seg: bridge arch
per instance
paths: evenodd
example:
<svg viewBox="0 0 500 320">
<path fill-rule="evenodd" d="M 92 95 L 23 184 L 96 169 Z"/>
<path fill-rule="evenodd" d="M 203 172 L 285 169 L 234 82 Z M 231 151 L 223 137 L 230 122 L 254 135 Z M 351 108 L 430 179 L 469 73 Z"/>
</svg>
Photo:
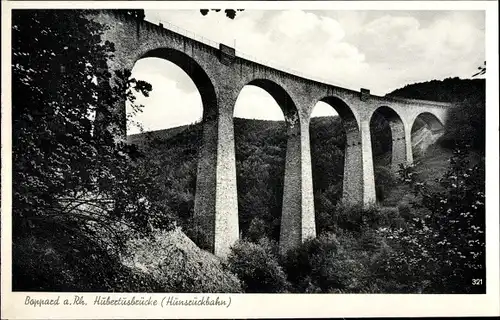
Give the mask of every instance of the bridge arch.
<svg viewBox="0 0 500 320">
<path fill-rule="evenodd" d="M 279 227 L 279 236 L 280 250 L 283 254 L 291 248 L 298 246 L 301 242 L 307 238 L 315 236 L 314 215 L 314 211 L 313 207 L 309 207 L 308 202 L 310 197 L 308 193 L 303 190 L 308 190 L 304 177 L 310 164 L 309 137 L 304 135 L 302 131 L 302 127 L 297 106 L 295 102 L 283 85 L 270 79 L 262 78 L 254 78 L 241 85 L 240 93 L 246 85 L 258 87 L 268 93 L 276 102 L 283 113 L 286 129 L 286 151 L 284 167 L 282 206 Z"/>
<path fill-rule="evenodd" d="M 172 62 L 184 71 L 192 80 L 199 92 L 202 100 L 203 112 L 203 121 L 206 119 L 211 119 L 215 118 L 217 111 L 217 99 L 216 90 L 211 79 L 202 67 L 192 57 L 185 53 L 178 50 L 166 47 L 159 47 L 154 49 L 148 50 L 137 57 L 134 64 L 141 59 L 146 58 L 157 58 L 166 60 Z"/>
<path fill-rule="evenodd" d="M 133 68 L 140 60 L 152 58 L 168 61 L 182 70 L 196 88 L 201 98 L 202 122 L 203 129 L 199 131 L 199 136 L 195 138 L 201 143 L 197 147 L 194 163 L 197 168 L 194 178 L 195 188 L 191 191 L 188 186 L 186 192 L 194 194 L 194 209 L 191 203 L 183 208 L 187 211 L 185 219 L 190 219 L 191 229 L 188 234 L 201 246 L 213 251 L 217 248 L 218 240 L 215 236 L 216 221 L 214 215 L 216 203 L 215 195 L 216 185 L 217 152 L 220 143 L 217 136 L 218 118 L 218 107 L 217 92 L 213 81 L 200 64 L 187 54 L 178 50 L 167 47 L 158 47 L 151 49 L 141 50 L 137 53 L 131 53 L 128 60 Z M 152 87 L 153 91 L 163 89 L 160 87 Z M 167 98 L 164 103 L 168 105 Z M 144 48 L 150 48 L 146 44 Z"/>
<path fill-rule="evenodd" d="M 269 79 L 263 78 L 256 78 L 244 83 L 238 91 L 238 96 L 244 87 L 248 85 L 255 86 L 260 88 L 267 92 L 276 102 L 282 111 L 287 125 L 287 132 L 290 133 L 294 132 L 296 133 L 300 131 L 300 127 L 299 114 L 298 109 L 295 103 L 287 91 L 282 85 L 275 81 Z"/>
<path fill-rule="evenodd" d="M 325 103 L 329 105 L 337 112 L 339 116 L 342 120 L 346 133 L 351 130 L 359 130 L 358 122 L 354 113 L 352 109 L 345 101 L 338 97 L 334 96 L 326 96 L 318 100 Z"/>
<path fill-rule="evenodd" d="M 258 78 L 250 81 L 239 88 L 233 112 L 238 198 L 238 218 L 241 236 L 256 240 L 255 236 L 267 236 L 272 239 L 279 240 L 283 201 L 283 193 L 287 136 L 287 125 L 284 120 L 286 114 L 293 114 L 295 106 L 291 98 L 280 85 L 270 80 Z M 259 199 L 258 205 L 251 199 Z M 270 143 L 263 143 L 262 138 Z"/>
<path fill-rule="evenodd" d="M 444 132 L 445 127 L 443 121 L 436 115 L 430 112 L 422 112 L 417 115 L 412 123 L 411 128 L 411 138 L 412 152 L 417 158 L 425 154 L 428 147 L 437 141 L 441 137 Z"/>
<path fill-rule="evenodd" d="M 390 130 L 390 145 L 383 149 L 391 152 L 390 163 L 391 168 L 395 173 L 399 169 L 399 165 L 409 161 L 409 156 L 407 153 L 407 143 L 404 123 L 401 117 L 394 109 L 387 106 L 381 106 L 375 109 L 370 118 L 370 125 L 371 129 L 376 129 L 372 126 L 377 125 L 377 120 L 384 119 L 387 123 Z M 374 138 L 372 135 L 372 147 L 374 144 Z M 371 130 L 373 134 L 375 132 Z"/>
<path fill-rule="evenodd" d="M 444 130 L 444 124 L 442 120 L 436 115 L 430 112 L 422 112 L 417 115 L 413 121 L 411 129 L 412 131 L 420 129 L 422 126 L 426 126 L 427 128 L 433 132 L 439 132 L 443 130 Z"/>
<path fill-rule="evenodd" d="M 342 176 L 342 202 L 347 203 L 363 203 L 363 166 L 360 126 L 352 109 L 345 101 L 338 97 L 329 95 L 325 96 L 318 100 L 327 104 L 333 108 L 338 114 L 342 122 L 342 132 L 345 133 L 344 156 L 344 164 Z"/>
</svg>

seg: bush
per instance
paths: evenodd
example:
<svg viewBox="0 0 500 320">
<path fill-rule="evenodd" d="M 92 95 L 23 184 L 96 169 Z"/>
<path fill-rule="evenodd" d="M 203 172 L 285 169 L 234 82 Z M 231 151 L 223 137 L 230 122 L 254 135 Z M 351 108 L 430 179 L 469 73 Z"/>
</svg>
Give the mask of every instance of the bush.
<svg viewBox="0 0 500 320">
<path fill-rule="evenodd" d="M 335 214 L 333 218 L 333 222 L 337 231 L 340 229 L 353 232 L 361 233 L 364 228 L 371 228 L 375 229 L 383 225 L 387 225 L 388 221 L 387 212 L 377 207 L 363 208 L 360 206 L 356 206 L 340 204 L 335 207 Z"/>
<path fill-rule="evenodd" d="M 433 231 L 426 226 L 421 219 L 416 218 L 408 224 L 406 229 L 396 228 L 383 228 L 377 231 L 384 240 L 384 245 L 374 257 L 371 266 L 374 276 L 382 284 L 383 292 L 406 293 L 425 292 L 432 293 L 428 288 L 433 279 L 443 276 L 438 269 L 440 256 L 433 249 Z"/>
<path fill-rule="evenodd" d="M 393 250 L 384 261 L 382 270 L 386 270 L 386 277 L 407 283 L 410 289 L 436 293 L 484 293 L 486 287 L 472 285 L 472 279 L 485 279 L 485 236 L 484 160 L 471 167 L 465 150 L 456 149 L 450 161 L 450 167 L 443 177 L 438 180 L 442 188 L 439 192 L 418 181 L 411 168 L 405 168 L 401 171 L 404 180 L 412 186 L 423 200 L 414 218 L 406 220 L 406 229 L 394 228 L 379 230 Z"/>
<path fill-rule="evenodd" d="M 274 250 L 268 245 L 263 243 L 257 244 L 245 241 L 239 241 L 233 247 L 228 259 L 228 265 L 230 270 L 237 275 L 243 284 L 246 293 L 260 293 L 283 292 L 287 292 L 289 285 L 286 279 L 286 275 L 278 262 L 277 257 L 273 252 Z"/>
<path fill-rule="evenodd" d="M 295 250 L 290 250 L 284 259 L 283 263 L 289 279 L 293 286 L 293 290 L 297 292 L 358 292 L 364 287 L 366 270 L 358 251 L 354 248 L 357 246 L 352 244 L 357 242 L 352 237 L 350 241 L 346 241 L 346 246 L 341 245 L 337 237 L 330 233 L 326 233 L 317 238 L 308 240 Z"/>
<path fill-rule="evenodd" d="M 111 253 L 104 249 L 101 245 L 77 230 L 63 228 L 60 223 L 53 223 L 48 218 L 34 225 L 32 230 L 13 239 L 13 277 L 13 288 L 17 291 L 96 292 L 158 292 L 162 290 L 163 284 L 149 275 L 121 264 L 117 255 Z"/>
<path fill-rule="evenodd" d="M 248 229 L 247 234 L 248 240 L 252 242 L 256 243 L 261 239 L 267 239 L 266 237 L 269 233 L 269 227 L 266 223 L 265 221 L 258 217 L 254 217 L 256 218 L 253 218 Z"/>
<path fill-rule="evenodd" d="M 369 266 L 369 271 L 372 288 L 376 288 L 376 291 L 386 293 L 411 293 L 422 292 L 424 288 L 424 278 L 418 276 L 423 274 L 423 268 L 412 269 L 412 265 L 405 259 L 405 255 L 400 253 L 404 248 L 393 248 L 383 241 L 382 244 L 371 258 Z M 406 258 L 411 259 L 409 255 Z"/>
<path fill-rule="evenodd" d="M 383 166 L 376 166 L 374 169 L 375 177 L 375 181 L 376 197 L 378 201 L 384 201 L 388 196 L 392 190 L 396 185 L 397 180 L 391 169 Z"/>
<path fill-rule="evenodd" d="M 405 220 L 407 220 L 411 219 L 414 215 L 412 211 L 412 207 L 407 203 L 399 203 L 397 207 L 399 215 L 399 216 Z"/>
<path fill-rule="evenodd" d="M 342 183 L 338 184 L 333 184 L 325 190 L 319 190 L 315 192 L 314 197 L 315 208 L 316 216 L 316 229 L 319 235 L 325 232 L 335 232 L 337 227 L 335 223 L 336 207 L 338 201 L 341 197 L 342 193 Z"/>
</svg>

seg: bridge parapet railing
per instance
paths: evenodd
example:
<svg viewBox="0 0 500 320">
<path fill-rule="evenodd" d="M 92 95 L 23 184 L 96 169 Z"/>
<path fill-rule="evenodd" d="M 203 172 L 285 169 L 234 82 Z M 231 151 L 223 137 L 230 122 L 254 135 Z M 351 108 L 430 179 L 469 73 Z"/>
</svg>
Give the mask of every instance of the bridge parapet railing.
<svg viewBox="0 0 500 320">
<path fill-rule="evenodd" d="M 295 76 L 329 85 L 336 86 L 332 84 L 332 81 L 318 76 L 311 76 L 297 70 L 278 64 L 273 61 L 260 59 L 256 57 L 235 49 L 236 56 L 262 65 L 265 67 L 270 67 L 277 70 L 280 72 L 284 72 Z M 156 22 L 164 28 L 212 47 L 218 50 L 220 45 L 220 43 L 210 39 L 178 26 L 170 22 L 159 19 Z M 447 103 L 437 103 L 433 101 L 410 99 L 396 97 L 372 96 L 380 99 L 411 103 L 410 102 L 431 104 L 445 107 L 450 105 Z"/>
<path fill-rule="evenodd" d="M 210 46 L 214 48 L 219 49 L 219 43 L 188 30 L 180 27 L 167 21 L 159 20 L 158 21 L 159 25 L 163 26 L 163 28 L 164 28 L 179 34 Z"/>
<path fill-rule="evenodd" d="M 236 56 L 259 64 L 270 67 L 283 72 L 303 78 L 327 84 L 331 84 L 331 80 L 330 80 L 316 76 L 313 77 L 302 72 L 273 62 L 274 61 L 260 59 L 256 57 L 245 53 L 239 50 L 235 50 Z M 164 28 L 179 34 L 190 38 L 210 46 L 214 48 L 219 49 L 220 43 L 210 39 L 178 26 L 170 22 L 158 19 L 158 24 L 161 24 Z"/>
<path fill-rule="evenodd" d="M 263 60 L 240 51 L 236 50 L 236 55 L 247 60 L 261 64 L 278 70 L 296 76 L 306 79 L 334 86 L 331 79 L 328 79 L 317 76 L 313 76 L 309 75 L 297 70 L 281 65 L 269 60 Z"/>
</svg>

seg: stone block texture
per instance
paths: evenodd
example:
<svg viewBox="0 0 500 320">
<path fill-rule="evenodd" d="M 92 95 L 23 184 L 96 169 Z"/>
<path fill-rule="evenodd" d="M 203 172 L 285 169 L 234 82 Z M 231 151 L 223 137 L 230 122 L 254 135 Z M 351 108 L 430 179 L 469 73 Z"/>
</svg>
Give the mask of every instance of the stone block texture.
<svg viewBox="0 0 500 320">
<path fill-rule="evenodd" d="M 258 86 L 270 93 L 283 110 L 288 128 L 288 134 L 280 242 L 280 251 L 284 253 L 307 239 L 316 235 L 314 211 L 309 134 L 310 115 L 317 102 L 324 101 L 332 105 L 343 119 L 347 137 L 345 156 L 343 202 L 368 206 L 375 202 L 375 190 L 369 125 L 371 116 L 381 105 L 391 110 L 391 115 L 397 115 L 398 121 L 390 122 L 393 138 L 393 164 L 412 160 L 410 140 L 411 128 L 416 118 L 422 114 L 432 114 L 443 124 L 451 104 L 426 101 L 388 98 L 371 95 L 368 90 L 355 91 L 307 79 L 238 57 L 233 48 L 226 46 L 213 47 L 154 24 L 111 10 L 100 10 L 89 14 L 89 18 L 108 26 L 103 38 L 114 43 L 116 48 L 115 57 L 107 63 L 111 70 L 132 69 L 136 61 L 145 57 L 155 57 L 165 59 L 176 64 L 190 76 L 200 92 L 203 103 L 203 138 L 200 146 L 195 201 L 195 221 L 206 235 L 209 246 L 216 255 L 223 257 L 230 253 L 230 248 L 239 237 L 233 117 L 234 105 L 243 86 L 250 84 Z M 116 106 L 116 112 L 124 113 L 124 105 Z"/>
</svg>

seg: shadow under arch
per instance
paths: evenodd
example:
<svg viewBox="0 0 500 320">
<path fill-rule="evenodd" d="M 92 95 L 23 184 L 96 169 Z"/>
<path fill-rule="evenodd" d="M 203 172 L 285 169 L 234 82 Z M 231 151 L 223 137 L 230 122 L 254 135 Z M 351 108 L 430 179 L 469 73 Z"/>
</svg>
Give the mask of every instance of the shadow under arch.
<svg viewBox="0 0 500 320">
<path fill-rule="evenodd" d="M 390 165 L 392 170 L 395 172 L 399 169 L 399 165 L 408 161 L 406 142 L 405 127 L 401 117 L 395 110 L 387 106 L 379 106 L 372 114 L 370 118 L 370 130 L 372 137 L 372 148 L 374 159 L 374 164 L 385 166 Z M 386 157 L 390 151 L 390 157 Z M 385 159 L 380 159 L 385 157 Z"/>
<path fill-rule="evenodd" d="M 429 112 L 423 112 L 418 115 L 415 119 L 412 125 L 411 131 L 413 133 L 417 130 L 421 129 L 424 125 L 425 126 L 434 133 L 438 133 L 444 130 L 444 125 L 439 118 L 435 115 Z"/>
<path fill-rule="evenodd" d="M 346 131 L 353 130 L 360 130 L 355 116 L 352 110 L 348 105 L 348 104 L 341 99 L 335 96 L 327 96 L 319 100 L 320 101 L 326 103 L 332 107 L 336 111 L 343 122 L 344 127 Z"/>
<path fill-rule="evenodd" d="M 316 217 L 316 224 L 318 232 L 332 223 L 323 219 L 329 219 L 327 214 L 324 218 L 324 213 L 333 211 L 331 206 L 336 204 L 336 200 L 347 203 L 360 204 L 363 198 L 362 190 L 363 186 L 361 142 L 360 129 L 356 118 L 350 106 L 341 98 L 334 96 L 325 96 L 314 105 L 313 110 L 317 107 L 319 101 L 325 103 L 335 110 L 338 115 L 337 120 L 326 121 L 326 119 L 315 122 L 310 118 L 309 134 L 311 138 L 311 156 L 314 194 Z M 313 130 L 320 129 L 323 125 L 323 132 L 319 133 Z M 332 126 L 324 129 L 325 125 Z M 323 122 L 320 127 L 315 126 Z"/>
<path fill-rule="evenodd" d="M 164 59 L 173 63 L 183 70 L 192 80 L 200 94 L 202 101 L 203 113 L 203 117 L 202 121 L 215 119 L 217 111 L 217 98 L 214 86 L 210 78 L 201 66 L 191 57 L 183 52 L 169 48 L 160 47 L 160 48 L 153 49 L 146 52 L 137 59 L 134 64 L 141 59 L 146 58 L 155 58 Z"/>
<path fill-rule="evenodd" d="M 235 126 L 235 153 L 237 161 L 238 213 L 238 218 L 240 226 L 240 234 L 252 238 L 258 228 L 261 232 L 260 236 L 266 235 L 282 244 L 291 242 L 286 237 L 290 234 L 289 230 L 283 230 L 283 221 L 295 219 L 295 214 L 287 214 L 291 207 L 295 209 L 300 208 L 300 185 L 293 184 L 300 181 L 301 158 L 300 156 L 301 148 L 300 124 L 298 110 L 293 100 L 286 90 L 277 82 L 261 78 L 256 78 L 242 85 L 238 92 L 235 106 L 233 110 L 233 119 Z M 285 121 L 281 120 L 234 119 L 236 106 L 244 89 L 250 87 L 254 87 L 264 95 L 270 96 L 269 105 L 264 101 L 266 109 L 279 107 Z M 290 181 L 290 176 L 295 176 L 295 181 Z M 298 204 L 290 203 L 292 197 Z M 268 114 L 262 108 L 261 115 Z M 256 204 L 257 199 L 262 200 Z M 256 113 L 253 117 L 259 117 Z M 249 149 L 249 143 L 253 144 Z"/>
<path fill-rule="evenodd" d="M 371 118 L 376 114 L 374 113 L 378 113 L 385 117 L 389 122 L 399 123 L 403 123 L 401 118 L 397 112 L 393 109 L 387 106 L 380 106 L 373 112 Z"/>
<path fill-rule="evenodd" d="M 220 148 L 219 133 L 219 120 L 217 95 L 214 84 L 201 65 L 188 55 L 183 52 L 166 47 L 160 47 L 148 51 L 138 56 L 133 65 L 143 58 L 157 58 L 171 62 L 185 72 L 192 81 L 200 94 L 202 105 L 202 119 L 200 124 L 195 128 L 196 134 L 195 140 L 191 139 L 191 143 L 195 144 L 197 150 L 196 159 L 196 168 L 194 192 L 194 208 L 185 219 L 187 223 L 183 226 L 185 233 L 200 247 L 210 251 L 218 253 L 217 241 L 218 237 L 215 228 L 216 224 L 217 172 L 219 163 L 217 158 Z"/>
<path fill-rule="evenodd" d="M 435 115 L 429 112 L 423 112 L 418 115 L 413 122 L 411 128 L 411 140 L 412 152 L 415 159 L 419 158 L 426 154 L 427 149 L 432 145 L 437 142 L 440 137 L 445 133 L 445 129 L 444 125 L 439 118 Z"/>
<path fill-rule="evenodd" d="M 392 192 L 396 186 L 397 173 L 401 165 L 411 161 L 408 155 L 405 126 L 401 117 L 395 110 L 387 106 L 380 106 L 370 115 L 370 127 L 371 147 L 373 162 L 376 202 L 385 203 L 390 200 Z"/>
</svg>

